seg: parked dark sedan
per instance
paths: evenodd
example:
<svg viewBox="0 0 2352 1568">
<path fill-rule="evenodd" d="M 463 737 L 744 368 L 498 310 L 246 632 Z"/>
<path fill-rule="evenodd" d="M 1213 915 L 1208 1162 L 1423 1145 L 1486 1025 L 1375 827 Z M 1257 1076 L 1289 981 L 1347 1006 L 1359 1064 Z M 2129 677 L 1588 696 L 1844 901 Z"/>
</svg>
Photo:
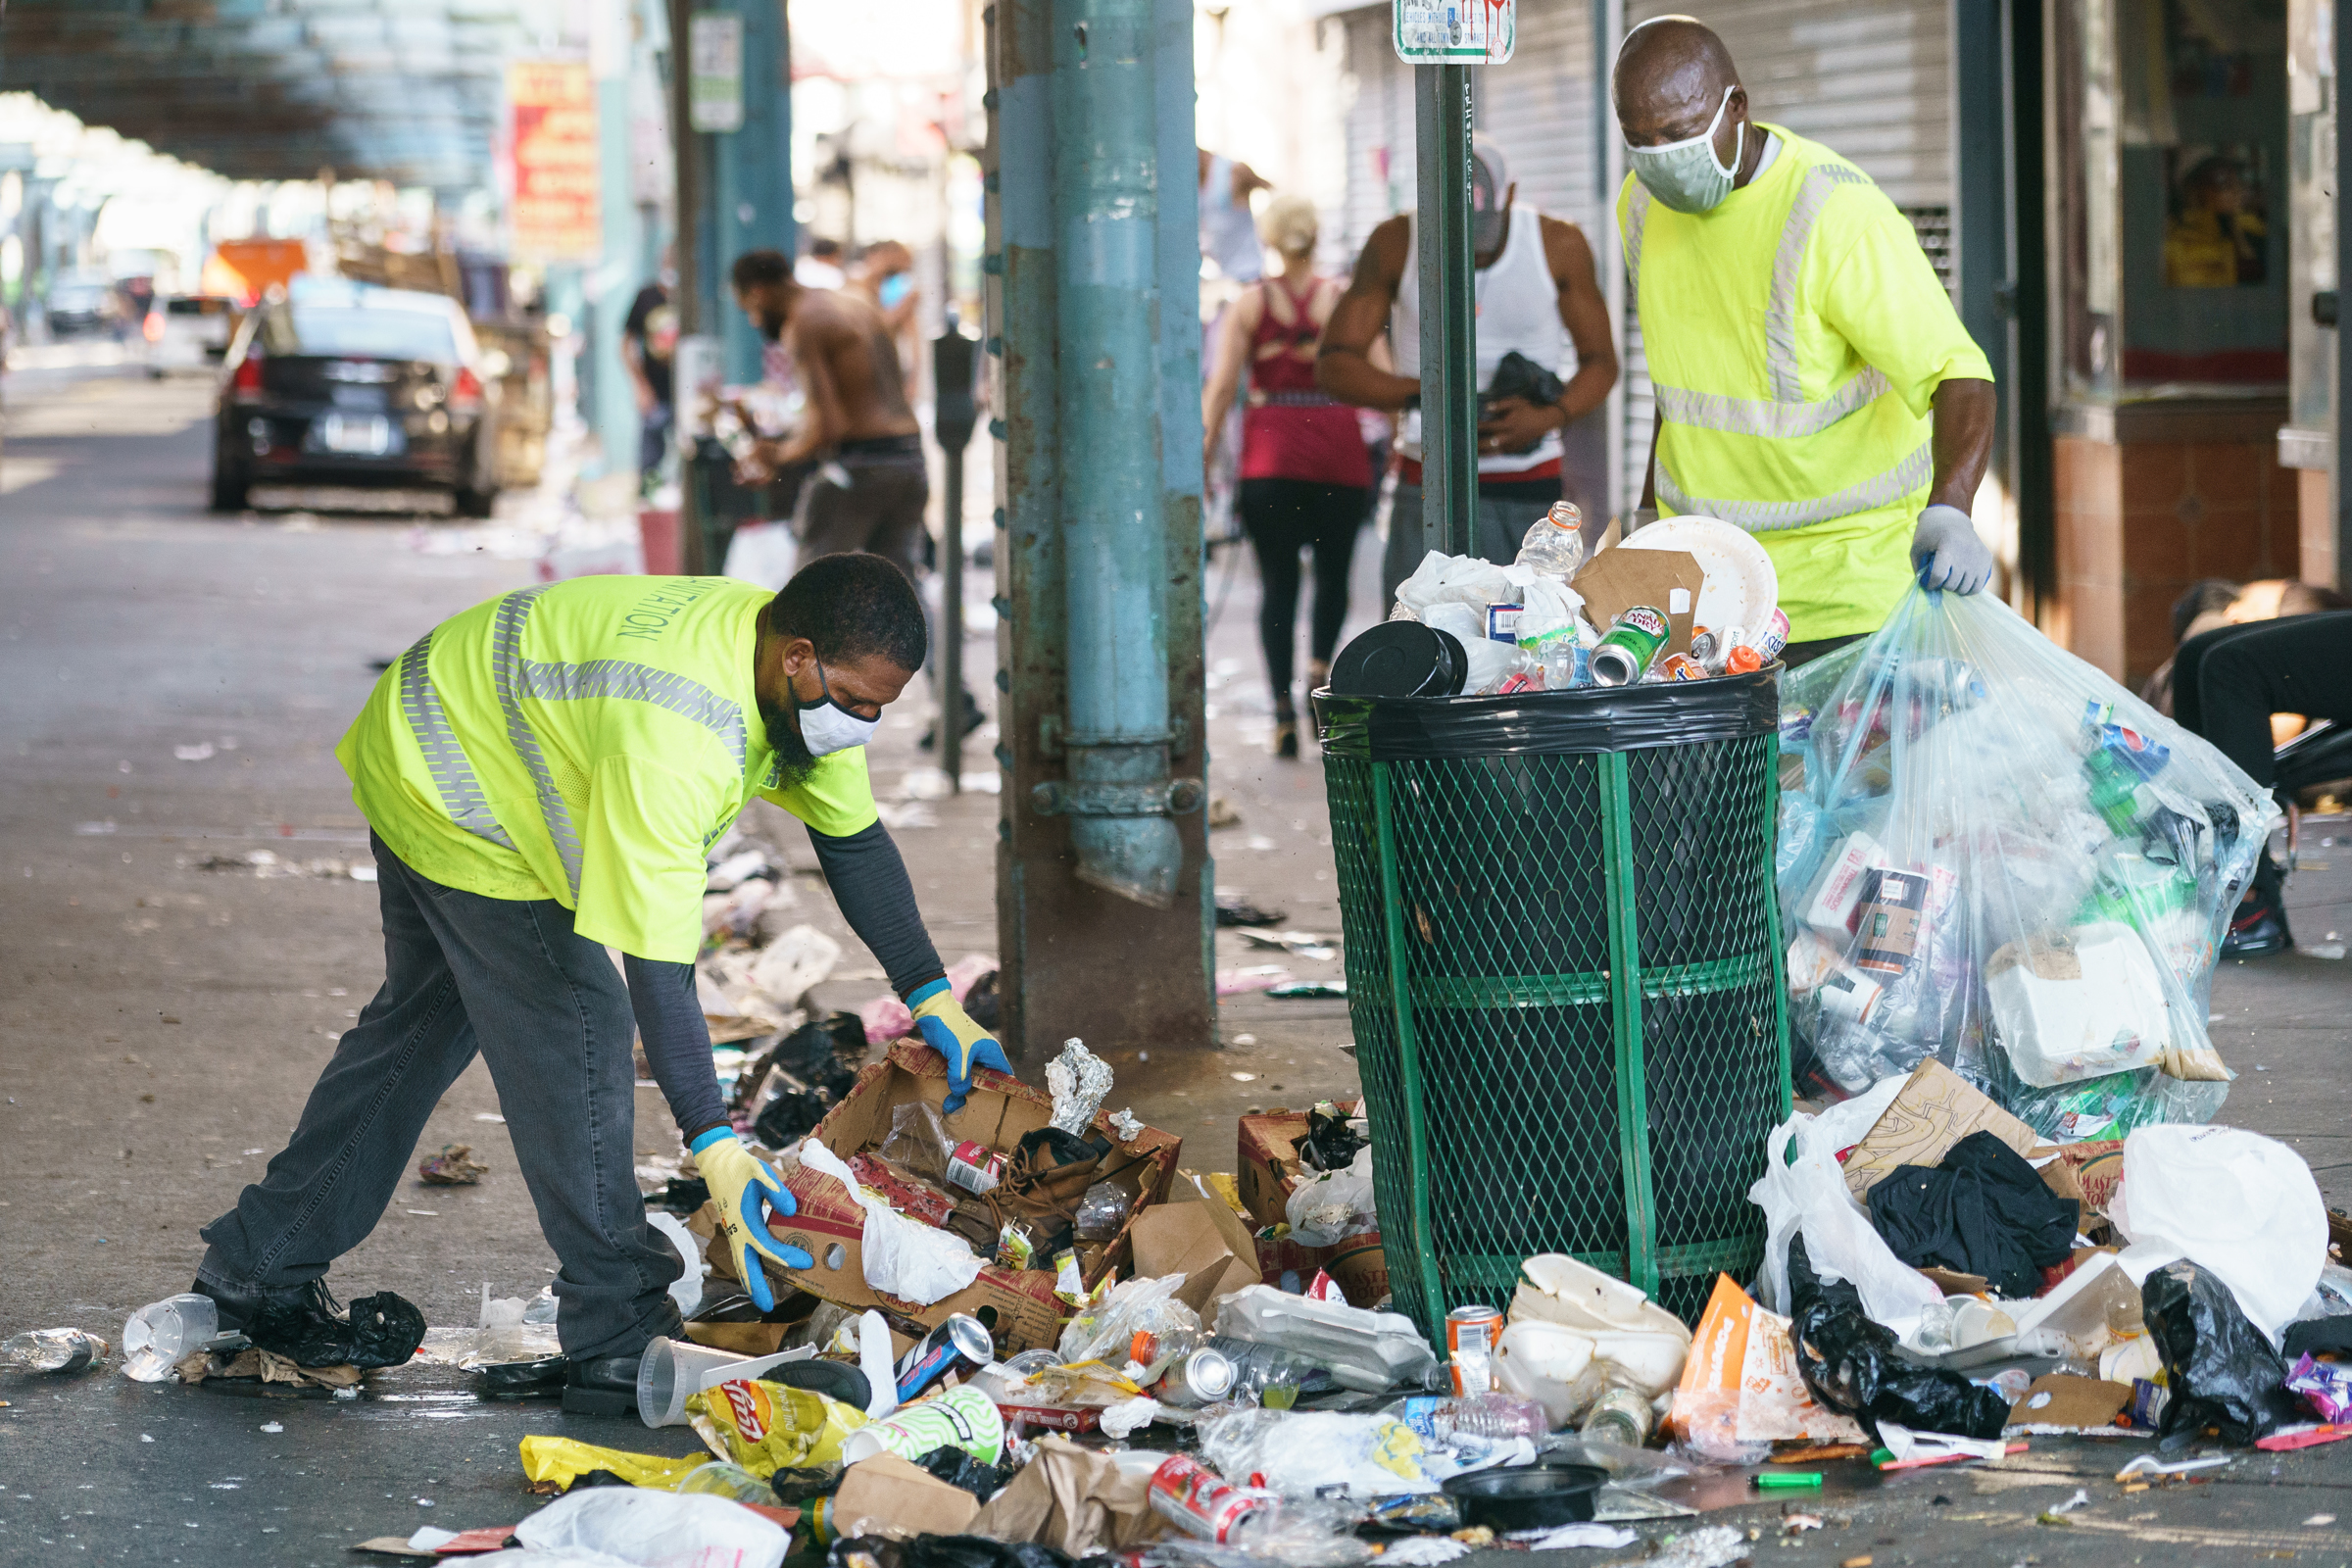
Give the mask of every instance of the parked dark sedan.
<svg viewBox="0 0 2352 1568">
<path fill-rule="evenodd" d="M 241 511 L 253 484 L 288 483 L 445 488 L 461 516 L 488 516 L 497 493 L 497 380 L 457 302 L 436 294 L 303 281 L 285 301 L 263 306 L 244 321 L 223 359 L 212 489 L 214 511 Z"/>
</svg>

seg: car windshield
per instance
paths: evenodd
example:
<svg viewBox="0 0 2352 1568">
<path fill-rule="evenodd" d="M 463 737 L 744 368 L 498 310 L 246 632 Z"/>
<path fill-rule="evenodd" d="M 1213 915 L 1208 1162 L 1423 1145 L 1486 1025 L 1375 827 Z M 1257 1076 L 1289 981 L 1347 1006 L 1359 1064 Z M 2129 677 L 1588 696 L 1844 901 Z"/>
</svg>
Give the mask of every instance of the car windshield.
<svg viewBox="0 0 2352 1568">
<path fill-rule="evenodd" d="M 456 363 L 458 354 L 450 323 L 445 316 L 416 310 L 295 304 L 273 314 L 264 334 L 268 352 L 284 355 L 337 356 Z"/>
</svg>

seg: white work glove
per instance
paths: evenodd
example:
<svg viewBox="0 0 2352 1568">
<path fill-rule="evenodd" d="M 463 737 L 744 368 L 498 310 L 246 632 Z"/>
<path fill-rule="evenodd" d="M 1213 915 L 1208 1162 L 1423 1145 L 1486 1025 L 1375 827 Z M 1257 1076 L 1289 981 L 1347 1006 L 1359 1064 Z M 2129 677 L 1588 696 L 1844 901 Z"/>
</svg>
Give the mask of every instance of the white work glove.
<svg viewBox="0 0 2352 1568">
<path fill-rule="evenodd" d="M 1982 591 L 1990 581 L 1994 564 L 1992 555 L 1978 534 L 1970 514 L 1953 506 L 1939 504 L 1928 506 L 1919 516 L 1909 556 L 1920 585 L 1931 590 L 1947 590 L 1968 596 Z"/>
</svg>

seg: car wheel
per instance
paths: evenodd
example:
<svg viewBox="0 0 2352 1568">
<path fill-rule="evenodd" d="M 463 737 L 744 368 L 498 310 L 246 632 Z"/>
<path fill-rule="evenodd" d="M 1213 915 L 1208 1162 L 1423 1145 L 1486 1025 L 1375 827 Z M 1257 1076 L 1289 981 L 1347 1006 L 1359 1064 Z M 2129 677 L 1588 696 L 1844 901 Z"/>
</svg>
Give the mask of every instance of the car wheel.
<svg viewBox="0 0 2352 1568">
<path fill-rule="evenodd" d="M 210 510 L 216 513 L 234 513 L 246 510 L 248 503 L 249 477 L 244 470 L 217 457 L 212 479 Z"/>
</svg>

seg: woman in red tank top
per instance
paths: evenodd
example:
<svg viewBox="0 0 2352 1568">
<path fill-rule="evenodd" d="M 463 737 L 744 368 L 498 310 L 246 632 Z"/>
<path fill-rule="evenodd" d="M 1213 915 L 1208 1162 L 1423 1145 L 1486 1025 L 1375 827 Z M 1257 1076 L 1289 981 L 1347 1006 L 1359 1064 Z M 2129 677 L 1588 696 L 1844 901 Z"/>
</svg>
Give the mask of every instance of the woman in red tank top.
<svg viewBox="0 0 2352 1568">
<path fill-rule="evenodd" d="M 1238 511 L 1258 562 L 1262 588 L 1259 629 L 1276 710 L 1275 753 L 1287 759 L 1298 756 L 1297 713 L 1292 688 L 1301 551 L 1312 549 L 1315 568 L 1307 690 L 1324 685 L 1348 608 L 1348 577 L 1356 534 L 1367 514 L 1371 469 L 1355 409 L 1332 401 L 1315 387 L 1318 337 L 1342 292 L 1337 282 L 1315 275 L 1312 260 L 1318 225 L 1313 207 L 1302 197 L 1286 194 L 1269 201 L 1258 221 L 1260 237 L 1281 256 L 1282 270 L 1250 287 L 1225 315 L 1202 398 L 1207 460 L 1213 462 L 1224 420 L 1247 372 L 1249 391 L 1244 416 Z"/>
</svg>

